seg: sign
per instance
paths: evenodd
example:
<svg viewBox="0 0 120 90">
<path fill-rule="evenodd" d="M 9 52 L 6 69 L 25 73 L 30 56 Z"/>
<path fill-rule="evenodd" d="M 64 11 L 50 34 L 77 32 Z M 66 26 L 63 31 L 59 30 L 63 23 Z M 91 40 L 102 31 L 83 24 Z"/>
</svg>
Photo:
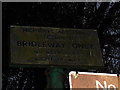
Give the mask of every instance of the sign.
<svg viewBox="0 0 120 90">
<path fill-rule="evenodd" d="M 86 88 L 86 89 L 90 89 L 91 90 L 91 89 L 96 90 L 118 90 L 119 85 L 120 83 L 119 84 L 119 79 L 120 77 L 117 76 L 117 74 L 112 74 L 98 73 L 81 72 L 77 72 L 79 73 L 77 75 L 76 72 L 72 71 L 69 73 L 69 76 L 70 88 L 73 90 L 76 88 L 83 88 L 83 90 Z"/>
<path fill-rule="evenodd" d="M 96 30 L 88 30 L 63 28 L 59 28 L 41 27 L 23 26 L 11 26 L 10 31 L 10 41 L 11 59 L 11 64 L 17 64 L 24 65 L 22 64 L 29 65 L 49 65 L 76 66 L 86 66 L 91 67 L 91 66 L 95 67 L 95 66 L 99 67 L 103 66 L 103 62 L 100 48 L 99 43 L 97 32 Z"/>
</svg>

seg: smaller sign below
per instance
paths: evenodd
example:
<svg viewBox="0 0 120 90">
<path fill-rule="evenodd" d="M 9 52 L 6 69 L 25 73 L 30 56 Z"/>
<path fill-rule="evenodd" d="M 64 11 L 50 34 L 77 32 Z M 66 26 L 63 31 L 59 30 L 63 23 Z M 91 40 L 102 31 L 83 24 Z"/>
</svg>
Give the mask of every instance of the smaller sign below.
<svg viewBox="0 0 120 90">
<path fill-rule="evenodd" d="M 120 78 L 116 75 L 118 74 L 112 74 L 98 73 L 81 72 L 76 73 L 75 71 L 71 71 L 69 74 L 69 77 L 70 89 L 73 90 L 75 89 L 76 90 L 75 88 L 79 88 L 80 90 L 83 89 L 87 89 L 102 90 L 119 90 L 118 87 L 119 89 L 120 80 L 119 82 Z"/>
</svg>

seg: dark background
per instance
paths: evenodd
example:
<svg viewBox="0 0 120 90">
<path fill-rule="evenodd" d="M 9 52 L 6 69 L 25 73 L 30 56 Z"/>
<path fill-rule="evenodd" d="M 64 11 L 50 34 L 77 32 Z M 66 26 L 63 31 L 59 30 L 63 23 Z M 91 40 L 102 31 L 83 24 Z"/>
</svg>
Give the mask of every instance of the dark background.
<svg viewBox="0 0 120 90">
<path fill-rule="evenodd" d="M 52 27 L 65 28 L 70 28 L 91 29 L 96 29 L 98 32 L 98 34 L 100 42 L 101 50 L 104 61 L 104 66 L 105 64 L 106 69 L 102 70 L 98 70 L 94 72 L 111 73 L 119 73 L 120 69 L 120 17 L 120 3 L 118 2 L 102 2 L 96 3 L 98 2 L 93 2 L 87 3 L 89 2 L 85 2 L 75 3 L 77 2 L 61 3 L 58 2 L 54 3 L 32 2 L 30 3 L 26 2 L 22 3 L 4 2 L 2 4 L 2 28 L 3 26 L 2 33 L 2 51 L 3 55 L 2 62 L 2 90 L 37 90 L 37 89 L 41 90 L 45 89 L 47 83 L 46 78 L 46 68 L 13 68 L 9 67 L 10 55 L 10 49 L 9 42 L 10 38 L 9 37 L 10 29 L 10 25 L 32 26 Z M 69 87 L 68 80 L 68 72 L 71 70 L 66 70 L 64 86 L 67 88 Z"/>
</svg>

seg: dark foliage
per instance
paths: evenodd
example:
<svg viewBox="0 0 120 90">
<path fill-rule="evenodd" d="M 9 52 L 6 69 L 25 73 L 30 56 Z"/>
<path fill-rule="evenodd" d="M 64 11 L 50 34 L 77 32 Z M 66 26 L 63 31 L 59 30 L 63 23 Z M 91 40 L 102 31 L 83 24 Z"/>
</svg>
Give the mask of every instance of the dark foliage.
<svg viewBox="0 0 120 90">
<path fill-rule="evenodd" d="M 53 3 L 43 3 L 39 2 L 33 3 L 4 3 L 6 2 L 2 3 L 2 10 L 3 34 L 3 51 L 2 49 L 3 55 L 2 63 L 3 71 L 2 69 L 3 90 L 35 90 L 39 89 L 43 90 L 46 86 L 46 82 L 47 84 L 45 73 L 46 69 L 45 68 L 39 69 L 41 68 L 31 68 L 33 69 L 27 68 L 10 68 L 9 65 L 10 50 L 9 49 L 9 29 L 10 25 L 32 26 L 55 27 L 71 28 L 92 29 L 97 29 L 99 37 L 102 55 L 103 55 L 104 62 L 106 69 L 101 71 L 95 71 L 97 72 L 118 73 L 120 72 L 120 3 L 118 2 L 104 2 L 86 3 L 88 2 L 82 3 L 83 2 L 79 3 L 74 2 L 70 3 L 57 3 L 59 2 Z M 66 89 L 68 86 L 68 80 L 67 75 L 68 71 L 66 69 L 65 84 Z"/>
</svg>

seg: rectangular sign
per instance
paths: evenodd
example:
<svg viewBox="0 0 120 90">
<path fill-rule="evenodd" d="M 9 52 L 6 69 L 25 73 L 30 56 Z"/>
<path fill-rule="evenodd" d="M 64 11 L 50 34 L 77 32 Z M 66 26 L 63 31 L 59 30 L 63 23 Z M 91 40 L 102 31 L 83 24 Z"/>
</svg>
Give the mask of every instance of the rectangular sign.
<svg viewBox="0 0 120 90">
<path fill-rule="evenodd" d="M 117 76 L 117 74 L 112 74 L 98 73 L 81 72 L 78 72 L 77 75 L 75 71 L 71 71 L 69 74 L 69 81 L 71 90 L 75 90 L 73 89 L 77 90 L 75 89 L 77 88 L 85 90 L 84 89 L 92 90 L 90 89 L 95 90 L 118 90 L 120 82 L 119 81 L 120 77 Z"/>
<path fill-rule="evenodd" d="M 95 30 L 78 29 L 60 28 L 41 27 L 23 26 L 11 26 L 10 31 L 10 41 L 11 59 L 11 64 L 25 64 L 33 65 L 31 64 L 37 65 L 35 64 L 42 65 L 58 65 L 77 66 L 82 66 L 95 67 L 95 66 L 99 67 L 103 66 L 103 61 L 99 44 L 99 40 L 98 38 L 97 31 Z"/>
</svg>

